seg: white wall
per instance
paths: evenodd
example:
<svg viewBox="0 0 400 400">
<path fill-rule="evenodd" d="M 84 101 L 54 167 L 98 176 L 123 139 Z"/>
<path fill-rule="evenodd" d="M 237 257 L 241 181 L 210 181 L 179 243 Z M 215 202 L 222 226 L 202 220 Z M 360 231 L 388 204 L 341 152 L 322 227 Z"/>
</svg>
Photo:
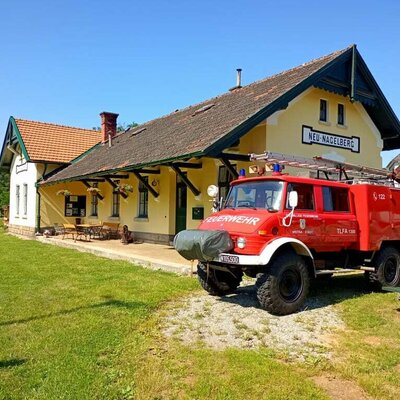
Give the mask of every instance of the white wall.
<svg viewBox="0 0 400 400">
<path fill-rule="evenodd" d="M 30 162 L 26 163 L 23 157 L 18 156 L 14 156 L 10 177 L 10 202 L 9 223 L 12 225 L 17 225 L 35 228 L 36 220 L 36 199 L 37 197 L 35 184 L 37 180 L 37 168 L 36 164 Z M 16 196 L 16 188 L 18 184 L 20 187 L 20 198 L 19 215 L 17 215 Z M 24 215 L 24 184 L 27 184 L 27 211 Z"/>
</svg>

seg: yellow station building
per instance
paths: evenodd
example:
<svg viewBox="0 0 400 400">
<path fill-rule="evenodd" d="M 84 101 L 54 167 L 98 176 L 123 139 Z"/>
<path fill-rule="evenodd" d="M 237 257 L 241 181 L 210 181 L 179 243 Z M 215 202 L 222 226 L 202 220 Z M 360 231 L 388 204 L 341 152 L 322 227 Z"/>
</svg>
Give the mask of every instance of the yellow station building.
<svg viewBox="0 0 400 400">
<path fill-rule="evenodd" d="M 230 181 L 238 176 L 238 171 L 243 168 L 248 172 L 250 153 L 276 152 L 307 157 L 321 156 L 339 161 L 381 168 L 380 151 L 400 148 L 400 123 L 355 46 L 344 49 L 243 87 L 240 81 L 240 72 L 235 86 L 222 95 L 145 123 L 121 133 L 116 132 L 117 114 L 101 112 L 102 128 L 98 138 L 64 157 L 63 140 L 82 141 L 83 129 L 74 139 L 62 137 L 47 130 L 41 133 L 41 126 L 52 124 L 35 123 L 36 136 L 23 124 L 27 121 L 10 119 L 1 155 L 1 165 L 11 170 L 9 231 L 30 233 L 80 218 L 89 223 L 109 221 L 128 226 L 137 239 L 159 243 L 169 243 L 178 231 L 197 227 L 200 221 L 211 213 L 211 203 L 206 188 L 212 184 L 219 186 L 222 198 L 226 195 Z M 35 164 L 30 170 L 31 176 L 24 177 L 21 165 Z M 39 146 L 42 150 L 41 156 L 32 156 Z M 24 180 L 30 180 L 25 193 Z M 23 219 L 25 211 L 34 214 Z M 34 204 L 34 211 L 25 203 Z M 75 135 L 72 130 L 64 135 Z M 49 156 L 43 151 L 49 147 Z"/>
</svg>

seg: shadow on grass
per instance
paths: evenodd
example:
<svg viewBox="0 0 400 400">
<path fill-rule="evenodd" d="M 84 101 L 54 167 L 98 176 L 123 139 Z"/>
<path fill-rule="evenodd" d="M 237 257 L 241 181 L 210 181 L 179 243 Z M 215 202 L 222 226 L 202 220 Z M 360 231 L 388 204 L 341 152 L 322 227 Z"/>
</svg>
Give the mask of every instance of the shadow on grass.
<svg viewBox="0 0 400 400">
<path fill-rule="evenodd" d="M 0 360 L 0 369 L 2 368 L 6 368 L 15 367 L 23 364 L 27 362 L 27 360 L 25 359 L 12 359 L 8 360 Z"/>
<path fill-rule="evenodd" d="M 316 279 L 312 281 L 310 291 L 302 310 L 310 310 L 324 307 L 341 302 L 347 299 L 359 297 L 371 292 L 362 274 L 353 275 L 335 276 L 329 279 Z M 256 285 L 240 286 L 237 291 L 233 294 L 221 297 L 220 301 L 237 304 L 243 307 L 251 307 L 260 308 L 256 295 Z"/>
<path fill-rule="evenodd" d="M 107 296 L 104 296 L 105 301 L 98 303 L 89 305 L 81 306 L 69 309 L 36 316 L 29 317 L 27 318 L 0 322 L 0 326 L 6 326 L 16 324 L 21 324 L 33 321 L 40 320 L 57 316 L 61 316 L 71 314 L 83 310 L 95 309 L 105 307 L 113 307 L 131 309 L 142 309 L 146 308 L 146 304 L 141 302 L 130 302 L 118 300 L 111 298 Z"/>
</svg>

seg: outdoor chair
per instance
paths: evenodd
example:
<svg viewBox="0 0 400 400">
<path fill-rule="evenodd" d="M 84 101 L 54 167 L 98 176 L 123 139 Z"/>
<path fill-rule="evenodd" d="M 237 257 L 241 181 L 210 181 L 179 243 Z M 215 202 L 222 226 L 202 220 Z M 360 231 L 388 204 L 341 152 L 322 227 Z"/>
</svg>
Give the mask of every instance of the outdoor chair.
<svg viewBox="0 0 400 400">
<path fill-rule="evenodd" d="M 104 239 L 103 224 L 101 223 L 97 224 L 93 224 L 95 225 L 91 226 L 90 231 L 91 238 L 96 239 Z"/>
<path fill-rule="evenodd" d="M 118 239 L 120 238 L 119 227 L 120 224 L 118 223 L 109 222 L 105 222 L 103 223 L 102 232 L 103 234 L 106 238 L 111 239 Z"/>
<path fill-rule="evenodd" d="M 80 238 L 84 237 L 85 239 L 90 241 L 90 235 L 91 231 L 89 227 L 76 226 L 75 229 L 75 237 L 74 241 L 76 242 L 77 239 Z"/>
<path fill-rule="evenodd" d="M 72 239 L 75 239 L 75 235 L 77 234 L 76 228 L 74 224 L 63 224 L 63 235 L 62 239 L 64 240 L 65 237 L 69 235 L 73 236 L 72 237 Z"/>
<path fill-rule="evenodd" d="M 59 223 L 54 223 L 54 232 L 56 236 L 59 235 L 64 235 L 65 230 L 63 226 L 58 224 Z"/>
</svg>

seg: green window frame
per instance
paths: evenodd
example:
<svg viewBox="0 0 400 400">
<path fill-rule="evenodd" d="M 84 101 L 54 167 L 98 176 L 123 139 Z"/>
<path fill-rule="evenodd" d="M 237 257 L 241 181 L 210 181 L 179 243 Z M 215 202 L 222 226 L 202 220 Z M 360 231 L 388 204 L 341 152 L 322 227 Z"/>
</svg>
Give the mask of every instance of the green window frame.
<svg viewBox="0 0 400 400">
<path fill-rule="evenodd" d="M 138 218 L 148 218 L 148 190 L 146 186 L 141 182 L 139 180 L 138 191 L 138 203 L 139 201 L 138 208 Z M 143 178 L 147 183 L 148 181 L 148 177 L 143 177 Z"/>
<path fill-rule="evenodd" d="M 219 195 L 220 199 L 222 197 L 224 201 L 226 200 L 230 187 L 230 182 L 235 179 L 235 178 L 224 164 L 223 166 L 219 166 L 218 177 L 218 181 Z M 236 171 L 236 165 L 232 165 L 232 166 Z"/>
<path fill-rule="evenodd" d="M 112 200 L 112 217 L 119 217 L 120 215 L 120 195 L 119 191 L 115 190 L 113 191 Z"/>
</svg>

